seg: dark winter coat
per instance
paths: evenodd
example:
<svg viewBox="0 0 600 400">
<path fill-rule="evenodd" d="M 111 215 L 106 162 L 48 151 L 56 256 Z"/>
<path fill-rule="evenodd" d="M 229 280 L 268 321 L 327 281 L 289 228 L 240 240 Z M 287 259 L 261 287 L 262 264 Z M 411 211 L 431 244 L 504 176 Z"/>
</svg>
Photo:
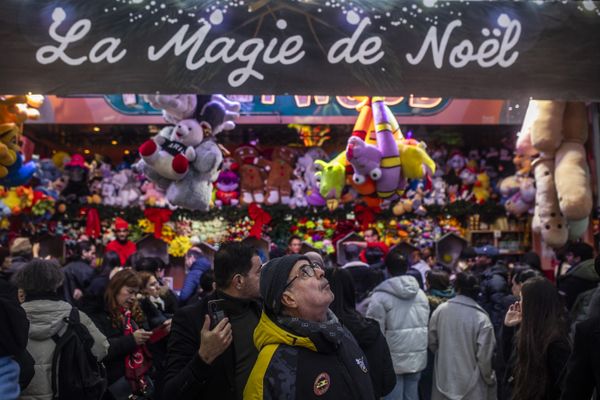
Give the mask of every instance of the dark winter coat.
<svg viewBox="0 0 600 400">
<path fill-rule="evenodd" d="M 357 313 L 352 319 L 350 316 L 341 316 L 342 324 L 350 331 L 367 358 L 374 394 L 377 399 L 390 393 L 395 386 L 396 382 L 396 377 L 393 366 L 389 348 L 387 342 L 380 329 L 379 324 L 375 320 L 368 318 L 364 318 Z"/>
<path fill-rule="evenodd" d="M 17 289 L 4 280 L 0 280 L 0 322 L 0 357 L 11 356 L 19 364 L 20 370 L 19 382 L 22 388 L 26 387 L 34 376 L 34 361 L 26 349 L 30 324 L 27 318 L 25 311 L 21 306 L 17 298 Z"/>
<path fill-rule="evenodd" d="M 133 336 L 125 336 L 123 326 L 115 327 L 108 312 L 103 312 L 90 315 L 91 319 L 108 341 L 109 345 L 108 353 L 103 361 L 106 368 L 108 385 L 110 385 L 119 379 L 125 376 L 125 357 L 136 349 L 137 345 Z"/>
<path fill-rule="evenodd" d="M 511 293 L 508 280 L 508 268 L 503 263 L 498 263 L 482 273 L 480 286 L 481 290 L 480 304 L 488 314 L 493 325 L 495 333 L 498 334 L 503 323 L 505 315 L 510 305 L 514 303 L 517 299 Z"/>
<path fill-rule="evenodd" d="M 557 278 L 557 287 L 560 294 L 564 297 L 566 306 L 570 311 L 575 303 L 579 295 L 596 287 L 600 281 L 600 278 L 594 268 L 594 259 L 583 261 L 570 269 L 566 274 L 562 275 Z"/>
<path fill-rule="evenodd" d="M 243 313 L 250 312 L 255 313 L 257 324 L 260 314 L 261 306 L 253 301 L 232 298 L 219 291 L 216 291 L 197 304 L 184 307 L 179 309 L 174 316 L 168 345 L 167 368 L 165 377 L 164 392 L 171 399 L 183 400 L 212 399 L 227 400 L 241 398 L 241 394 L 236 398 L 235 383 L 235 373 L 236 369 L 235 356 L 235 342 L 210 365 L 201 360 L 198 354 L 200 346 L 200 334 L 207 311 L 207 302 L 216 299 L 222 299 L 226 301 L 224 308 L 228 317 L 232 318 Z"/>
<path fill-rule="evenodd" d="M 567 372 L 564 390 L 561 399 L 565 400 L 578 399 L 590 399 L 594 390 L 600 394 L 600 317 L 595 317 L 582 322 L 576 325 L 573 351 L 567 365 Z"/>
<path fill-rule="evenodd" d="M 285 329 L 264 313 L 254 333 L 254 341 L 260 353 L 244 391 L 244 400 L 307 399 L 355 399 L 365 400 L 374 399 L 368 361 L 349 331 L 343 328 L 337 323 L 341 330 L 335 344 L 324 331 L 311 332 L 308 336 L 299 335 L 289 329 Z M 334 314 L 330 312 L 330 318 L 335 318 Z"/>
<path fill-rule="evenodd" d="M 73 298 L 73 293 L 75 289 L 79 289 L 83 292 L 86 290 L 95 274 L 95 270 L 89 263 L 82 261 L 74 261 L 67 264 L 62 270 L 65 277 L 63 285 L 65 301 L 77 306 L 80 309 L 82 305 L 82 301 L 75 301 Z"/>
</svg>

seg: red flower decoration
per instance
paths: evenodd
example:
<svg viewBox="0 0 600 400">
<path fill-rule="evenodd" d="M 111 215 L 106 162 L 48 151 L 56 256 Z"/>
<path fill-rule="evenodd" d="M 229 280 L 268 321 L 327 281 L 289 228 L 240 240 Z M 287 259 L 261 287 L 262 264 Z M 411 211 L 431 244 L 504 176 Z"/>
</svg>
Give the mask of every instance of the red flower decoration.
<svg viewBox="0 0 600 400">
<path fill-rule="evenodd" d="M 269 213 L 265 211 L 256 203 L 251 203 L 248 208 L 248 214 L 250 218 L 254 221 L 254 223 L 250 230 L 249 235 L 250 237 L 254 237 L 260 239 L 262 235 L 263 226 L 268 225 L 271 221 L 271 217 Z"/>
</svg>

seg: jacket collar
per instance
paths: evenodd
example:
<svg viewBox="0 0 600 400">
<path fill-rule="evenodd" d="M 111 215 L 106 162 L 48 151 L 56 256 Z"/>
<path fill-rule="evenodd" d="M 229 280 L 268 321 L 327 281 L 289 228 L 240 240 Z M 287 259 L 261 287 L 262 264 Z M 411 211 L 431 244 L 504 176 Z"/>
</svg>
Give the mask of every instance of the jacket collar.
<svg viewBox="0 0 600 400">
<path fill-rule="evenodd" d="M 257 300 L 249 299 L 244 299 L 231 296 L 219 290 L 216 290 L 212 298 L 209 298 L 206 300 L 221 299 L 225 300 L 224 306 L 224 310 L 227 316 L 236 316 L 242 314 L 248 310 L 254 311 L 257 316 L 261 314 L 261 304 Z"/>
<path fill-rule="evenodd" d="M 281 327 L 268 316 L 266 312 L 263 311 L 259 322 L 254 332 L 254 343 L 259 351 L 264 347 L 268 345 L 279 344 L 283 344 L 293 346 L 303 347 L 316 352 L 317 348 L 310 338 L 303 336 L 297 335 L 286 330 Z"/>
<path fill-rule="evenodd" d="M 469 307 L 474 308 L 482 312 L 487 314 L 483 308 L 474 300 L 469 297 L 463 295 L 457 294 L 457 296 L 447 301 L 449 302 L 446 303 L 458 304 Z"/>
</svg>

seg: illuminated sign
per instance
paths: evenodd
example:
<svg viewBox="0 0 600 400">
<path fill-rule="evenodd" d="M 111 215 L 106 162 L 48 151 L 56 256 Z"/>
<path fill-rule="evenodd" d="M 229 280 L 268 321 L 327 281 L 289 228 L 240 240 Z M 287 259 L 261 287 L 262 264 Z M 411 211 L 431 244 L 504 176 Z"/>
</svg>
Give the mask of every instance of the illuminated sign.
<svg viewBox="0 0 600 400">
<path fill-rule="evenodd" d="M 351 116 L 357 114 L 356 107 L 360 102 L 357 98 L 349 96 L 286 96 L 264 95 L 259 96 L 245 95 L 229 95 L 230 99 L 241 102 L 241 115 L 313 116 Z M 445 108 L 449 103 L 451 99 L 422 97 L 416 97 L 411 95 L 406 97 L 385 97 L 385 101 L 396 115 L 409 116 L 416 115 L 425 116 L 436 114 Z M 126 94 L 122 95 L 108 95 L 104 97 L 108 104 L 118 112 L 128 115 L 160 115 L 160 111 L 153 108 L 138 95 Z"/>
</svg>

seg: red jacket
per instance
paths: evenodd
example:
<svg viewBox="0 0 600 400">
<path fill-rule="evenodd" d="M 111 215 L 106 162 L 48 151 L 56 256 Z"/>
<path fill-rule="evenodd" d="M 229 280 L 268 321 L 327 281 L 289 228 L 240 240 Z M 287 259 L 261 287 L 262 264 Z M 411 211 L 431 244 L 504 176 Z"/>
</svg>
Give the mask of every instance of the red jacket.
<svg viewBox="0 0 600 400">
<path fill-rule="evenodd" d="M 370 242 L 372 243 L 367 243 L 367 248 L 372 247 L 378 247 L 383 253 L 383 254 L 382 258 L 385 259 L 385 257 L 388 253 L 389 252 L 389 248 L 385 243 L 381 242 Z M 366 257 L 366 249 L 363 249 L 360 254 L 359 256 L 361 261 L 366 263 L 367 262 Z"/>
<path fill-rule="evenodd" d="M 131 241 L 128 241 L 122 244 L 117 240 L 113 240 L 107 244 L 105 251 L 107 252 L 110 251 L 116 252 L 119 256 L 121 261 L 121 265 L 125 265 L 127 259 L 130 255 L 134 254 L 137 250 L 136 244 Z"/>
</svg>

